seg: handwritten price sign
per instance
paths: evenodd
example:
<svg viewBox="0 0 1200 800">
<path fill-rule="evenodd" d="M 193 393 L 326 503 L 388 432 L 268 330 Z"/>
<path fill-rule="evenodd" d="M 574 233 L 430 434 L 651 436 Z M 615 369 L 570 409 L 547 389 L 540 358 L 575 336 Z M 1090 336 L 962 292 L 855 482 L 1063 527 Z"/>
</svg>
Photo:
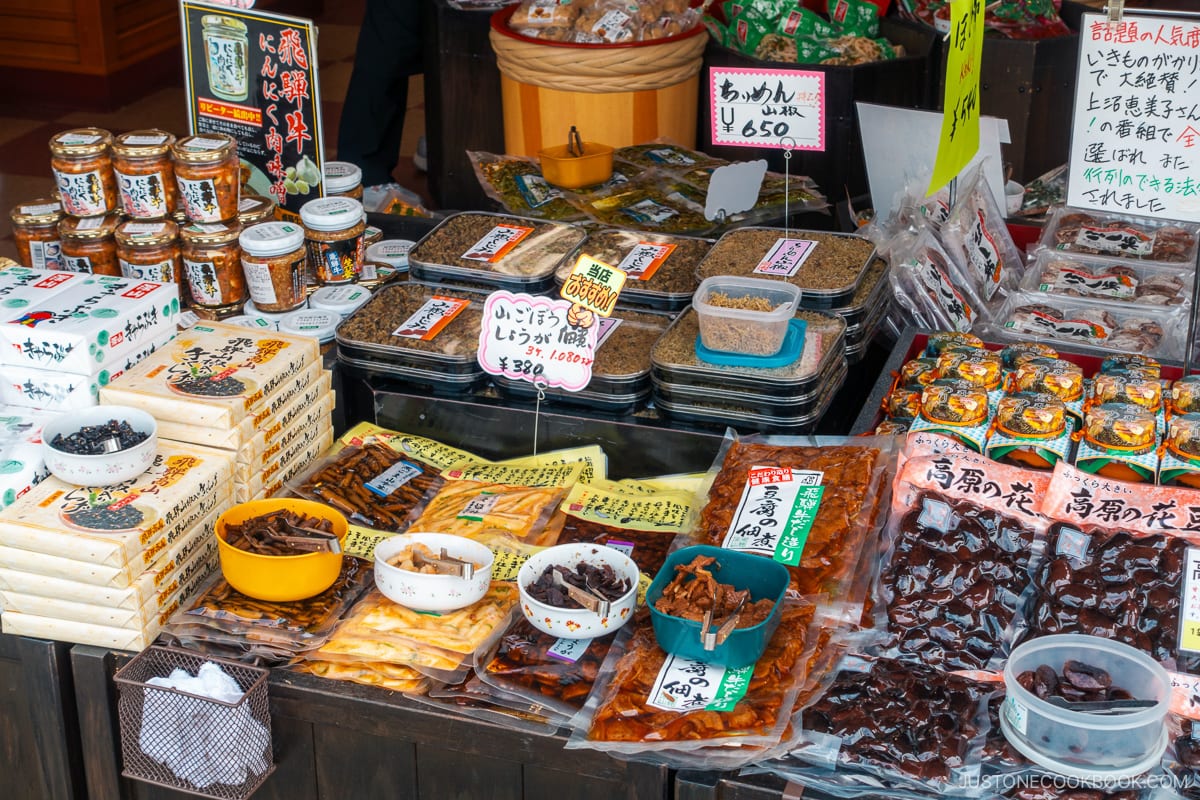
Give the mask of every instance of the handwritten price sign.
<svg viewBox="0 0 1200 800">
<path fill-rule="evenodd" d="M 710 73 L 710 94 L 713 144 L 725 145 L 820 151 L 825 151 L 825 86 L 823 73 L 803 70 L 762 70 L 742 68 L 711 68 Z"/>
<path fill-rule="evenodd" d="M 499 291 L 490 295 L 485 303 L 477 358 L 483 369 L 490 374 L 573 391 L 584 389 L 590 381 L 597 342 L 598 325 L 584 327 L 569 317 L 572 304 L 567 301 Z"/>
</svg>

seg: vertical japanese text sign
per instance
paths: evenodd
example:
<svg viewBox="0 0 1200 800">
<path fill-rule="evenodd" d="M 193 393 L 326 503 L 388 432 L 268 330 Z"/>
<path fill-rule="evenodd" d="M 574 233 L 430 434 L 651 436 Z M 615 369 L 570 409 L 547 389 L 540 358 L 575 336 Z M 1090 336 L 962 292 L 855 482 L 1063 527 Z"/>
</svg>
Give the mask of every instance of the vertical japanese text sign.
<svg viewBox="0 0 1200 800">
<path fill-rule="evenodd" d="M 317 65 L 316 30 L 311 20 L 266 12 L 241 10 L 186 0 L 180 0 L 189 122 L 192 133 L 225 133 L 237 138 L 240 159 L 250 172 L 249 186 L 258 193 L 271 195 L 280 208 L 293 214 L 307 201 L 324 195 L 322 121 Z"/>
<path fill-rule="evenodd" d="M 942 125 L 934 170 L 927 193 L 931 195 L 946 185 L 964 169 L 979 149 L 979 89 L 984 27 L 983 0 L 951 0 L 951 37 L 947 57 Z"/>
<path fill-rule="evenodd" d="M 1110 27 L 1105 16 L 1085 13 L 1080 26 L 1080 51 L 1069 163 L 1068 205 L 1089 209 L 1196 222 L 1200 222 L 1200 71 L 1200 21 L 1125 14 L 1120 22 Z"/>
</svg>

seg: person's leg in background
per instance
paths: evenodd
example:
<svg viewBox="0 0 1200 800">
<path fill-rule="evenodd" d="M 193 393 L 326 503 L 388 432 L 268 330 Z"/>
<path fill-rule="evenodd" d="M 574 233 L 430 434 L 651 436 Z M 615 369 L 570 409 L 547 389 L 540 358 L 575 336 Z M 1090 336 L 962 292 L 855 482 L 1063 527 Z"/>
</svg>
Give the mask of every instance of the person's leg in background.
<svg viewBox="0 0 1200 800">
<path fill-rule="evenodd" d="M 369 186 L 392 182 L 392 172 L 397 166 L 407 104 L 409 78 L 422 72 L 422 33 L 424 0 L 367 0 L 363 23 L 359 35 L 353 68 L 341 116 L 338 139 L 338 159 L 355 163 L 363 170 L 363 186 Z"/>
</svg>

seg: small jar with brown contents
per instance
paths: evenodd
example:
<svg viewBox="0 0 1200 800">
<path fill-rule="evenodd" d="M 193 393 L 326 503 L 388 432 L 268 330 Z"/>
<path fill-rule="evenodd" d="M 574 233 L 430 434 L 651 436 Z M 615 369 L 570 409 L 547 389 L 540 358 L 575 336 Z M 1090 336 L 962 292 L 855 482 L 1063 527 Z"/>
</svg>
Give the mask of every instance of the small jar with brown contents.
<svg viewBox="0 0 1200 800">
<path fill-rule="evenodd" d="M 232 220 L 237 218 L 240 193 L 240 166 L 235 139 L 225 134 L 209 133 L 203 135 L 187 137 L 177 141 L 172 148 L 175 176 L 179 194 L 179 203 L 192 222 L 212 223 Z"/>
<path fill-rule="evenodd" d="M 242 254 L 242 267 L 251 299 L 258 310 L 273 313 L 286 312 L 299 307 L 305 303 L 306 254 L 304 228 L 293 223 L 267 222 L 243 230 L 239 238 Z"/>
<path fill-rule="evenodd" d="M 147 220 L 167 218 L 176 211 L 177 203 L 177 191 L 170 151 L 176 137 L 162 130 L 151 129 L 126 133 L 118 136 L 113 146 L 113 165 L 118 187 L 121 211 L 131 218 Z"/>
<path fill-rule="evenodd" d="M 17 248 L 20 262 L 30 268 L 55 270 L 62 269 L 60 236 L 58 230 L 58 223 L 63 217 L 61 206 L 57 200 L 45 198 L 33 200 L 13 208 L 10 215 L 12 223 L 13 235 Z"/>
<path fill-rule="evenodd" d="M 112 135 L 108 131 L 97 128 L 80 128 L 58 134 L 50 140 L 51 165 L 58 189 L 64 213 L 70 216 L 85 217 L 104 215 L 118 208 L 118 198 L 111 153 Z"/>
<path fill-rule="evenodd" d="M 177 226 L 168 219 L 154 222 L 130 221 L 122 223 L 115 231 L 118 257 L 122 275 L 127 278 L 178 284 L 182 281 L 182 265 Z"/>
<path fill-rule="evenodd" d="M 114 233 L 120 222 L 119 214 L 84 218 L 65 217 L 59 224 L 59 232 L 62 254 L 62 270 L 120 277 L 122 273 L 118 259 Z"/>
<path fill-rule="evenodd" d="M 243 193 L 239 202 L 238 220 L 243 228 L 264 222 L 276 220 L 275 212 L 276 204 L 270 197 L 260 195 Z"/>
<path fill-rule="evenodd" d="M 350 198 L 334 197 L 313 200 L 305 203 L 299 212 L 306 231 L 309 265 L 318 285 L 354 282 L 358 279 L 365 254 L 364 232 L 366 227 L 361 203 Z"/>
<path fill-rule="evenodd" d="M 186 290 L 185 295 L 192 307 L 221 311 L 239 306 L 247 298 L 246 285 L 241 262 L 241 250 L 238 240 L 243 228 L 238 222 L 207 224 L 197 223 L 181 229 L 182 253 Z"/>
<path fill-rule="evenodd" d="M 352 163 L 340 161 L 327 161 L 324 165 L 325 188 L 327 197 L 345 197 L 361 201 L 363 197 L 362 176 L 362 169 Z"/>
</svg>

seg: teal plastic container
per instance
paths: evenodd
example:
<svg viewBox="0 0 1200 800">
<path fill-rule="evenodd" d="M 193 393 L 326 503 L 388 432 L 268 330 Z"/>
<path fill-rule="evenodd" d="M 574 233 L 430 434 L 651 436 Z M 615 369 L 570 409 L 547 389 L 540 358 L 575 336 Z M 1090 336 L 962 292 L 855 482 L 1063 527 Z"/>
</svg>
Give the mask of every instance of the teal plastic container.
<svg viewBox="0 0 1200 800">
<path fill-rule="evenodd" d="M 698 545 L 683 548 L 670 554 L 648 589 L 646 600 L 651 612 L 654 631 L 659 646 L 668 653 L 729 668 L 743 667 L 754 663 L 761 657 L 780 622 L 783 600 L 789 584 L 789 574 L 786 567 L 768 558 L 707 545 Z M 775 602 L 772 611 L 766 620 L 752 627 L 736 629 L 712 651 L 706 651 L 701 640 L 701 622 L 684 619 L 659 612 L 655 606 L 665 587 L 675 578 L 675 566 L 688 564 L 699 555 L 715 557 L 714 575 L 718 582 L 750 591 L 752 602 L 767 598 Z"/>
</svg>

